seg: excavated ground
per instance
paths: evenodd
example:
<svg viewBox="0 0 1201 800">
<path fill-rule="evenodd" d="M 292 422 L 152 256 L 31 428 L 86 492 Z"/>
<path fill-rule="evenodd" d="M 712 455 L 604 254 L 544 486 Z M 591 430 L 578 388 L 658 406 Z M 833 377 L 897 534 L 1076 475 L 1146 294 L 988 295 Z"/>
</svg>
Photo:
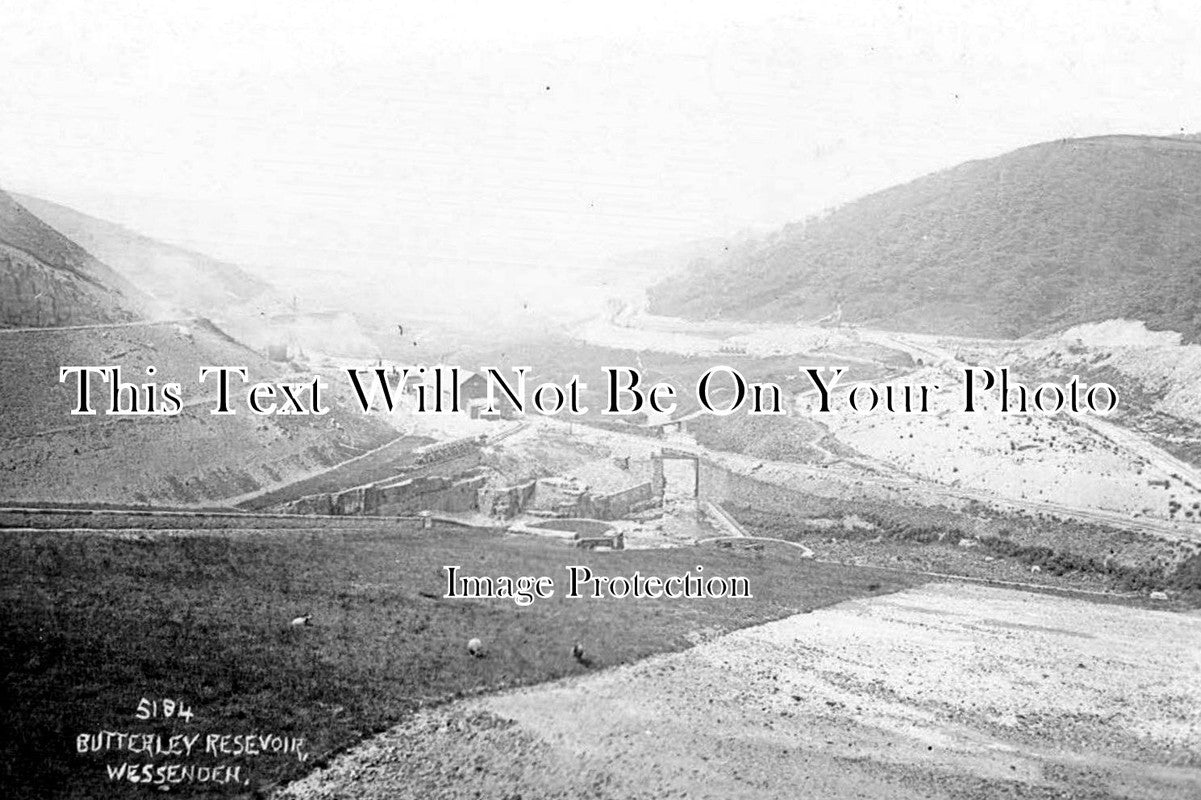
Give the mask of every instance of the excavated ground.
<svg viewBox="0 0 1201 800">
<path fill-rule="evenodd" d="M 682 652 L 580 678 L 462 702 L 424 712 L 285 789 L 288 798 L 644 798 L 946 797 L 1195 798 L 1201 790 L 1201 617 L 972 585 L 936 584 L 891 595 L 853 601 L 730 634 Z"/>
</svg>

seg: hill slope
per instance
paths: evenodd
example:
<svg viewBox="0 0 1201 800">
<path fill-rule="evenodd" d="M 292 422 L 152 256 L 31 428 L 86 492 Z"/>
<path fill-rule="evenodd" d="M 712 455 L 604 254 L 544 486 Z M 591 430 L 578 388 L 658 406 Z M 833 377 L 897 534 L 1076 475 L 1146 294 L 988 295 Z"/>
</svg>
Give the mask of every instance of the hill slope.
<svg viewBox="0 0 1201 800">
<path fill-rule="evenodd" d="M 344 386 L 334 382 L 324 399 L 331 412 L 323 416 L 255 416 L 243 408 L 233 416 L 213 416 L 216 388 L 197 383 L 198 368 L 203 365 L 238 365 L 247 367 L 253 380 L 306 379 L 308 375 L 291 375 L 203 320 L 185 325 L 167 322 L 124 325 L 92 329 L 0 330 L 0 450 L 0 501 L 78 503 L 210 504 L 308 475 L 397 438 L 397 432 L 380 415 L 364 415 L 350 407 Z M 74 379 L 59 383 L 59 366 L 64 365 L 122 365 L 124 382 L 138 384 L 149 381 L 182 383 L 184 408 L 177 417 L 73 416 Z M 93 405 L 102 409 L 111 387 L 94 381 Z M 148 366 L 157 367 L 153 379 L 145 375 Z"/>
<path fill-rule="evenodd" d="M 755 245 L 719 259 L 695 263 L 685 278 L 656 284 L 649 292 L 652 312 L 683 316 L 781 320 L 814 319 L 842 305 L 845 320 L 896 329 L 983 336 L 1013 337 L 1116 317 L 1144 320 L 1153 329 L 1174 329 L 1194 341 L 1201 339 L 1201 142 L 1155 137 L 1114 136 L 1040 144 L 987 160 L 970 162 L 869 196 L 816 219 L 791 225 Z"/>
<path fill-rule="evenodd" d="M 332 387 L 326 399 L 332 412 L 323 416 L 211 416 L 213 388 L 196 386 L 201 365 L 244 365 L 256 380 L 284 380 L 289 368 L 273 363 L 204 319 L 156 321 L 185 314 L 179 299 L 197 299 L 185 307 L 189 314 L 208 305 L 229 310 L 238 303 L 272 296 L 270 289 L 231 266 L 167 246 L 60 207 L 32 201 L 38 212 L 0 191 L 0 386 L 0 501 L 183 504 L 213 503 L 303 477 L 395 439 L 398 433 L 386 420 L 357 413 L 345 402 L 343 386 Z M 186 407 L 173 417 L 70 416 L 74 389 L 58 379 L 61 365 L 122 365 L 126 382 L 181 383 Z M 42 219 L 42 213 L 111 257 L 112 267 Z M 135 284 L 170 288 L 169 302 L 147 296 Z M 111 387 L 95 384 L 92 401 L 99 407 Z M 146 368 L 154 366 L 155 378 L 147 377 Z"/>
<path fill-rule="evenodd" d="M 0 190 L 0 327 L 41 327 L 123 322 L 137 319 L 152 311 L 152 302 L 130 283 L 78 245 L 49 226 L 9 195 Z"/>
<path fill-rule="evenodd" d="M 362 306 L 363 291 L 356 292 L 343 276 L 325 274 L 321 288 L 313 288 L 303 310 L 299 310 L 272 284 L 235 264 L 145 236 L 122 226 L 33 196 L 14 194 L 14 198 L 39 219 L 106 264 L 154 300 L 156 319 L 198 316 L 213 320 L 223 330 L 256 349 L 265 350 L 268 346 L 287 344 L 295 350 L 375 358 L 380 350 L 371 335 L 372 323 L 353 313 Z M 389 316 L 388 331 L 394 330 Z"/>
<path fill-rule="evenodd" d="M 232 307 L 256 302 L 267 307 L 282 306 L 271 286 L 236 265 L 144 236 L 121 226 L 42 199 L 23 195 L 13 195 L 22 205 L 50 226 L 116 270 L 125 278 L 165 304 L 182 311 L 219 318 L 228 313 Z"/>
</svg>

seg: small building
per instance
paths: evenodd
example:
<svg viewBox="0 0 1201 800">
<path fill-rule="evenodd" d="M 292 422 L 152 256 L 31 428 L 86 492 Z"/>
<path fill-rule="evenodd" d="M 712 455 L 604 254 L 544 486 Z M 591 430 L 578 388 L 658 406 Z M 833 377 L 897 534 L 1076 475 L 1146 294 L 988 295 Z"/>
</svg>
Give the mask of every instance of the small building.
<svg viewBox="0 0 1201 800">
<path fill-rule="evenodd" d="M 437 408 L 447 411 L 451 410 L 456 399 L 458 403 L 457 411 L 464 413 L 471 413 L 472 417 L 483 416 L 471 410 L 476 401 L 486 401 L 488 382 L 483 374 L 446 366 L 427 367 L 423 372 L 418 372 L 416 368 L 411 367 L 401 388 L 402 392 L 416 398 L 424 398 L 425 407 L 430 409 Z M 457 380 L 457 385 L 451 383 Z"/>
<path fill-rule="evenodd" d="M 482 373 L 474 372 L 460 372 L 459 385 L 459 397 L 464 406 L 470 407 L 473 400 L 486 400 L 488 393 L 488 380 Z"/>
</svg>

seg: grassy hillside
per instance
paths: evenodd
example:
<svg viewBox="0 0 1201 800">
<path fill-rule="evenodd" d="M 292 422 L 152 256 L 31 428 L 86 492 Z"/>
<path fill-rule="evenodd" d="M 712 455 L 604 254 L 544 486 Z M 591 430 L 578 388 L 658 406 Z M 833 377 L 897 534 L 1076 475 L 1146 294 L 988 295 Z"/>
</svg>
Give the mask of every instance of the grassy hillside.
<svg viewBox="0 0 1201 800">
<path fill-rule="evenodd" d="M 7 194 L 0 190 L 0 327 L 39 327 L 121 322 L 137 319 L 150 309 L 150 301 L 130 283 L 78 245 L 49 226 Z"/>
<path fill-rule="evenodd" d="M 0 661 L 10 702 L 0 704 L 0 782 L 9 798 L 155 796 L 152 788 L 107 780 L 105 765 L 150 760 L 130 753 L 77 754 L 76 736 L 106 730 L 164 734 L 279 734 L 303 738 L 308 761 L 277 755 L 216 758 L 198 751 L 190 758 L 155 757 L 154 764 L 239 765 L 249 787 L 177 785 L 169 796 L 236 797 L 306 773 L 334 752 L 404 719 L 419 707 L 466 694 L 550 680 L 587 671 L 570 656 L 573 641 L 583 642 L 595 670 L 686 647 L 699 636 L 728 631 L 848 599 L 901 589 L 914 581 L 865 569 L 803 562 L 790 547 L 766 553 L 701 550 L 583 552 L 554 543 L 457 529 L 416 530 L 408 524 L 363 522 L 362 530 L 295 530 L 139 535 L 88 533 L 54 536 L 9 530 L 0 539 Z M 603 575 L 677 575 L 703 564 L 706 574 L 747 576 L 755 597 L 745 600 L 565 600 L 565 564 L 584 564 Z M 556 596 L 519 609 L 511 600 L 444 600 L 444 565 L 464 565 L 471 575 L 549 575 L 556 581 Z M 141 698 L 180 698 L 194 710 L 195 719 L 138 721 L 133 713 Z M 465 644 L 478 635 L 485 643 L 486 657 L 471 658 Z M 313 626 L 293 629 L 289 619 L 311 613 Z"/>
<path fill-rule="evenodd" d="M 255 416 L 246 411 L 240 387 L 235 395 L 242 407 L 234 416 L 211 416 L 217 392 L 211 384 L 198 384 L 198 368 L 203 365 L 245 365 L 253 381 L 306 378 L 292 375 L 203 321 L 185 326 L 169 323 L 118 326 L 101 329 L 0 331 L 0 381 L 6 388 L 0 395 L 0 500 L 39 502 L 91 502 L 173 504 L 211 503 L 302 477 L 395 439 L 397 432 L 379 415 L 365 416 L 344 403 L 344 385 L 334 381 L 324 403 L 334 408 L 325 416 Z M 185 408 L 177 417 L 74 416 L 69 413 L 74 401 L 74 380 L 59 384 L 59 365 L 121 365 L 128 384 L 180 382 Z M 101 409 L 110 387 L 95 384 L 92 401 Z M 152 378 L 144 370 L 152 365 L 158 370 Z"/>
<path fill-rule="evenodd" d="M 271 286 L 235 265 L 192 251 L 155 240 L 120 226 L 35 197 L 19 195 L 15 198 L 44 222 L 113 268 L 131 282 L 168 305 L 189 312 L 219 317 L 228 312 L 231 306 L 254 303 L 269 309 L 282 305 Z"/>
<path fill-rule="evenodd" d="M 1201 340 L 1201 141 L 1150 137 L 1114 136 L 1040 144 L 987 160 L 970 162 L 864 198 L 818 218 L 788 226 L 760 242 L 717 259 L 695 263 L 686 278 L 660 283 L 650 291 L 652 311 L 671 315 L 792 321 L 816 319 L 842 305 L 845 321 L 897 329 L 1010 338 L 1113 317 L 1139 318 L 1152 328 L 1179 330 L 1189 340 Z"/>
</svg>

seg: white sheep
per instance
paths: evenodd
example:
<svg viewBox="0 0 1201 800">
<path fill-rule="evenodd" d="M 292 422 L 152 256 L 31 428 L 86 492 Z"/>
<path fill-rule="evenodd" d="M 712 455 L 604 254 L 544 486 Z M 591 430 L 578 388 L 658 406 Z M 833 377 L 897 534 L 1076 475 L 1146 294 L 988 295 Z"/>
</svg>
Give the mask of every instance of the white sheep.
<svg viewBox="0 0 1201 800">
<path fill-rule="evenodd" d="M 294 618 L 290 623 L 293 628 L 310 626 L 311 624 L 312 613 Z"/>
<path fill-rule="evenodd" d="M 484 650 L 482 641 L 478 638 L 473 638 L 469 640 L 467 647 L 468 651 L 472 656 L 481 657 L 484 655 Z"/>
</svg>

